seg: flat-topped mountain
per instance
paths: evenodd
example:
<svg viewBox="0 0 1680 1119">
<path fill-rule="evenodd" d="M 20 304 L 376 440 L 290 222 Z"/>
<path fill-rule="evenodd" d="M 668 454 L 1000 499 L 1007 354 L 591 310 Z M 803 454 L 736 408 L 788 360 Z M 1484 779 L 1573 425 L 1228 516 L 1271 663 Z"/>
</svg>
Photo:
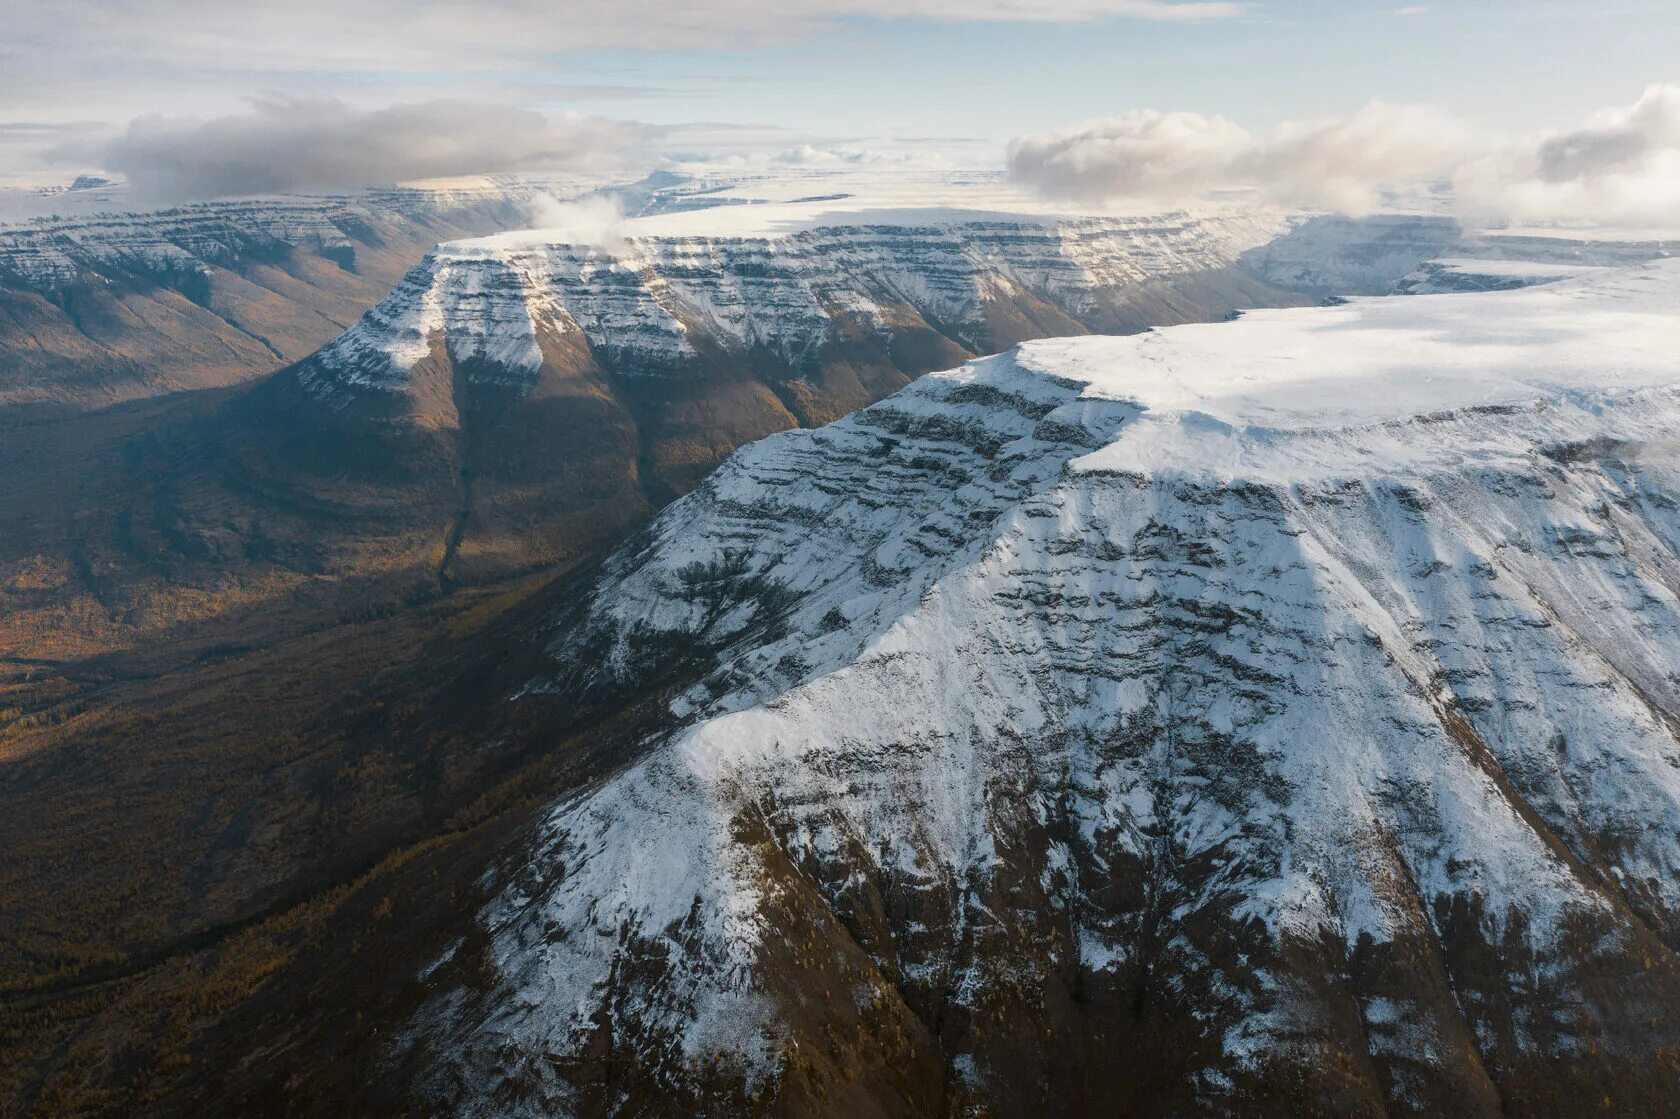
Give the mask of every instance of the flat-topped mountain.
<svg viewBox="0 0 1680 1119">
<path fill-rule="evenodd" d="M 1680 415 L 1680 266 L 1601 272 L 1526 291 L 1353 302 L 1126 337 L 1043 341 L 934 375 L 831 426 L 770 437 L 743 450 L 609 561 L 590 593 L 546 627 L 550 661 L 505 701 L 529 711 L 586 708 L 603 696 L 655 696 L 664 718 L 623 745 L 624 767 L 556 804 L 492 877 L 501 886 L 470 932 L 416 972 L 430 998 L 396 1042 L 429 1108 L 463 1114 L 953 1114 L 984 1105 L 1002 1111 L 1521 1114 L 1652 1111 L 1674 1094 L 1680 950 L 1680 523 L 1673 432 Z"/>
<path fill-rule="evenodd" d="M 1278 295 L 1229 268 L 1241 253 L 1273 238 L 1282 228 L 1277 218 L 1249 213 L 1070 219 L 941 211 L 825 212 L 819 207 L 769 206 L 629 222 L 605 245 L 571 243 L 537 231 L 442 245 L 355 328 L 314 356 L 300 375 L 312 394 L 339 406 L 354 398 L 423 391 L 411 373 L 435 341 L 453 363 L 478 365 L 484 378 L 509 386 L 535 381 L 546 358 L 543 341 L 573 335 L 602 369 L 626 378 L 693 379 L 725 363 L 782 366 L 785 383 L 861 360 L 914 366 L 953 352 L 994 352 L 1029 337 L 1092 331 L 1125 333 L 1176 319 L 1200 318 Z M 819 411 L 850 410 L 838 399 Z M 788 402 L 800 411 L 800 386 Z"/>
<path fill-rule="evenodd" d="M 579 334 L 599 363 L 624 376 L 681 377 L 724 359 L 774 361 L 797 375 L 835 361 L 831 352 L 847 341 L 908 350 L 911 335 L 937 338 L 936 348 L 994 352 L 1026 336 L 1095 330 L 1117 334 L 1244 304 L 1243 297 L 1268 294 L 1240 276 L 1221 276 L 1242 252 L 1268 241 L 1282 229 L 1278 219 L 1250 213 L 1071 219 L 937 211 L 824 213 L 820 207 L 769 206 L 630 222 L 606 245 L 577 244 L 535 231 L 442 245 L 355 329 L 316 356 L 306 377 L 317 394 L 404 391 L 410 371 L 435 333 L 452 360 L 498 368 L 504 382 L 533 379 L 544 358 L 539 335 Z"/>
<path fill-rule="evenodd" d="M 336 479 L 347 469 L 370 479 L 459 487 L 458 530 L 440 570 L 474 570 L 564 556 L 690 488 L 737 445 L 785 427 L 819 425 L 878 399 L 925 372 L 1029 339 L 1223 317 L 1239 307 L 1296 302 L 1300 297 L 1262 285 L 1233 266 L 1239 254 L 1276 234 L 1277 220 L 1244 212 L 1080 219 L 918 210 L 838 212 L 822 204 L 739 207 L 626 222 L 606 244 L 577 244 L 546 233 L 512 234 L 441 245 L 354 328 L 262 389 L 253 417 L 282 440 L 269 460 Z"/>
</svg>

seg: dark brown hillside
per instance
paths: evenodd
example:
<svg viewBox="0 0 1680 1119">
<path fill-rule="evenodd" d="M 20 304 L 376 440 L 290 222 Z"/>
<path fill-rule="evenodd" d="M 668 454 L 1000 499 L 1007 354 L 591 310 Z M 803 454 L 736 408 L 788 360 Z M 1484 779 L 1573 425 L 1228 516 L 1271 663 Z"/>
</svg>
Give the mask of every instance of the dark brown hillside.
<svg viewBox="0 0 1680 1119">
<path fill-rule="evenodd" d="M 0 878 L 8 935 L 0 945 L 0 1098 L 8 1115 L 403 1113 L 410 1107 L 402 1081 L 383 1070 L 383 1042 L 423 993 L 413 976 L 462 931 L 481 894 L 477 879 L 505 842 L 551 797 L 623 763 L 625 749 L 644 732 L 666 684 L 691 678 L 690 658 L 676 649 L 647 693 L 518 694 L 542 665 L 553 621 L 582 604 L 592 572 L 587 562 L 571 572 L 458 592 L 382 616 L 353 619 L 232 656 L 142 678 L 97 681 L 53 718 L 7 728 L 0 772 L 0 840 L 11 855 Z"/>
<path fill-rule="evenodd" d="M 294 968 L 302 984 L 329 957 L 355 969 L 322 971 L 334 986 L 386 974 L 363 972 L 365 929 L 450 926 L 456 910 L 433 892 L 438 857 L 484 859 L 514 809 L 553 780 L 519 776 L 535 758 L 530 727 L 496 716 L 517 679 L 521 637 L 565 590 L 528 583 L 492 593 L 465 592 L 386 618 L 347 623 L 237 658 L 151 679 L 101 685 L 65 722 L 8 734 L 4 784 L 7 906 L 0 1018 L 6 1036 L 0 1097 L 35 1114 L 95 1114 L 141 1107 L 190 1072 L 201 1034 Z M 419 883 L 398 896 L 419 903 L 397 923 L 363 913 L 361 877 L 381 883 L 418 854 L 427 870 Z M 274 1004 L 259 1000 L 239 1033 L 268 1022 Z M 323 1045 L 306 1013 L 294 1022 L 310 1045 Z M 549 767 L 571 765 L 560 750 Z"/>
</svg>

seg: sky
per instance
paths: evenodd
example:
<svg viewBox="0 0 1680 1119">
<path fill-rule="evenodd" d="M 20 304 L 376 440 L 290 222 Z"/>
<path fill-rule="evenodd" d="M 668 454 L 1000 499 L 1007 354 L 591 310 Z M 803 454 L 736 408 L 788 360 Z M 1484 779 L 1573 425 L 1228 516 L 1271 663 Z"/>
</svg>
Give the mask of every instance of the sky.
<svg viewBox="0 0 1680 1119">
<path fill-rule="evenodd" d="M 0 181 L 103 169 L 150 179 L 158 193 L 226 192 L 280 174 L 306 186 L 338 159 L 342 177 L 447 173 L 476 161 L 589 167 L 616 160 L 815 148 L 945 152 L 968 163 L 1003 165 L 1010 139 L 1139 111 L 1214 115 L 1257 137 L 1294 124 L 1349 117 L 1375 101 L 1439 111 L 1465 127 L 1506 136 L 1571 125 L 1608 106 L 1631 106 L 1652 83 L 1680 81 L 1680 4 L 1673 0 L 1470 0 L 1421 4 L 1351 0 L 812 0 L 687 0 L 487 0 L 478 4 L 382 0 L 262 0 L 242 5 L 206 0 L 0 0 Z M 227 144 L 273 153 L 266 163 L 210 173 L 194 163 L 223 158 Z M 445 131 L 476 133 L 475 144 L 441 136 Z"/>
</svg>

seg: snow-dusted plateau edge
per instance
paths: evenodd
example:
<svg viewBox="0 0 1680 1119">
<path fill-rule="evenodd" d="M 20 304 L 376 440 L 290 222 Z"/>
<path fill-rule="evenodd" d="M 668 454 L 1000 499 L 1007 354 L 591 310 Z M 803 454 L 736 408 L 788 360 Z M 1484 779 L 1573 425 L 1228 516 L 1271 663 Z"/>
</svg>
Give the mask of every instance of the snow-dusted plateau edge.
<svg viewBox="0 0 1680 1119">
<path fill-rule="evenodd" d="M 442 972 L 412 1034 L 439 1056 L 431 1089 L 468 1114 L 576 1108 L 591 1069 L 634 1047 L 640 1076 L 689 1092 L 724 1081 L 752 1093 L 800 1075 L 857 1020 L 878 1033 L 898 1007 L 934 1040 L 948 1101 L 1001 1100 L 1090 1044 L 1143 1054 L 1150 1029 L 1174 1040 L 1155 1077 L 1204 1107 L 1234 1098 L 1277 1061 L 1366 1069 L 1384 1108 L 1486 1110 L 1537 1060 L 1540 1082 L 1573 1060 L 1637 1061 L 1674 1041 L 1667 1013 L 1680 908 L 1680 511 L 1674 433 L 1680 421 L 1680 264 L 1602 270 L 1523 291 L 1357 301 L 1135 335 L 1036 342 L 935 375 L 829 427 L 778 434 L 743 449 L 610 561 L 585 610 L 553 642 L 554 671 L 525 690 L 557 697 L 651 681 L 676 647 L 707 652 L 636 763 L 553 809 L 482 915 L 492 981 L 475 991 Z"/>
<path fill-rule="evenodd" d="M 741 356 L 755 351 L 799 369 L 847 328 L 886 340 L 917 317 L 970 346 L 985 338 L 989 306 L 1054 308 L 1037 333 L 1075 331 L 1113 315 L 1103 297 L 1232 267 L 1241 254 L 1273 239 L 1285 228 L 1282 215 L 1235 210 L 1102 218 L 1053 217 L 926 208 L 836 212 L 826 205 L 730 207 L 753 213 L 754 222 L 722 222 L 710 210 L 628 221 L 605 239 L 578 242 L 563 231 L 532 231 L 445 243 L 354 328 L 314 357 L 304 380 L 314 394 L 333 403 L 365 391 L 405 392 L 415 367 L 440 339 L 454 363 L 477 363 L 501 381 L 533 380 L 544 362 L 543 339 L 579 337 L 619 373 L 661 376 L 699 359 L 703 350 Z"/>
<path fill-rule="evenodd" d="M 514 386 L 534 384 L 552 346 L 580 340 L 612 373 L 662 378 L 727 359 L 740 366 L 769 360 L 794 372 L 810 368 L 842 337 L 865 337 L 890 347 L 911 323 L 936 331 L 971 352 L 987 352 L 1028 337 L 1095 332 L 1116 333 L 1290 301 L 1291 294 L 1340 295 L 1499 290 L 1550 282 L 1588 269 L 1661 258 L 1674 248 L 1668 240 L 1590 241 L 1563 235 L 1472 233 L 1448 218 L 1390 213 L 1362 219 L 1290 216 L 1281 211 L 1233 206 L 1119 216 L 819 201 L 725 206 L 656 214 L 596 230 L 589 238 L 567 229 L 521 231 L 442 244 L 355 327 L 316 354 L 300 377 L 310 393 L 337 409 L 362 396 L 410 393 L 415 367 L 440 347 L 472 379 Z"/>
<path fill-rule="evenodd" d="M 305 246 L 320 251 L 353 253 L 357 238 L 385 223 L 405 223 L 424 229 L 430 220 L 453 214 L 498 209 L 508 215 L 503 227 L 528 214 L 539 191 L 524 181 L 509 179 L 454 189 L 391 188 L 348 195 L 288 195 L 196 203 L 139 212 L 95 212 L 0 224 L 0 288 L 49 292 L 91 273 L 143 275 L 164 283 L 288 247 Z"/>
</svg>

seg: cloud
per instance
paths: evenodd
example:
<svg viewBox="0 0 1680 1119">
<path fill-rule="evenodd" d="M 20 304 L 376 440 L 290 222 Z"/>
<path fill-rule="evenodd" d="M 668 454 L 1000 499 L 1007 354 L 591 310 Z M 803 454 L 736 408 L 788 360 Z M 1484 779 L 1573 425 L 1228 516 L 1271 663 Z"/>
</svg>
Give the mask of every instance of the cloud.
<svg viewBox="0 0 1680 1119">
<path fill-rule="evenodd" d="M 784 0 L 770 5 L 759 0 L 493 0 L 478 4 L 452 0 L 295 0 L 233 4 L 221 0 L 25 0 L 5 6 L 0 33 L 0 113 L 27 119 L 86 117 L 127 118 L 147 112 L 212 116 L 238 112 L 249 92 L 271 89 L 307 96 L 331 95 L 365 107 L 429 95 L 515 104 L 546 110 L 562 102 L 725 96 L 734 81 L 758 81 L 757 70 L 726 76 L 712 66 L 648 69 L 622 56 L 637 52 L 731 52 L 857 33 L 859 22 L 933 21 L 951 24 L 1149 22 L 1161 24 L 1203 24 L 1240 17 L 1246 9 L 1240 0 Z M 49 138 L 13 138 L 0 159 L 0 176 L 24 160 L 36 164 Z"/>
<path fill-rule="evenodd" d="M 51 185 L 61 185 L 70 178 L 61 162 L 48 158 L 48 153 L 57 148 L 73 145 L 87 147 L 90 141 L 111 131 L 109 124 L 95 121 L 0 120 L 0 189 L 15 187 L 33 188 Z M 89 162 L 76 170 L 91 170 L 95 165 Z"/>
<path fill-rule="evenodd" d="M 1010 175 L 1049 196 L 1088 201 L 1124 198 L 1175 200 L 1224 190 L 1249 189 L 1274 202 L 1360 211 L 1375 206 L 1382 186 L 1435 173 L 1451 166 L 1466 148 L 1467 130 L 1432 110 L 1373 102 L 1350 117 L 1312 124 L 1287 124 L 1268 139 L 1258 139 L 1225 117 L 1188 113 L 1132 112 L 1060 132 L 1016 137 L 1007 148 Z"/>
<path fill-rule="evenodd" d="M 1632 105 L 1601 111 L 1584 126 L 1520 140 L 1481 138 L 1466 125 L 1436 110 L 1374 102 L 1348 117 L 1312 124 L 1289 124 L 1260 140 L 1226 118 L 1189 113 L 1132 112 L 1063 131 L 1016 137 L 1007 148 L 1011 176 L 1050 197 L 1086 201 L 1127 198 L 1174 202 L 1228 190 L 1247 190 L 1276 203 L 1361 213 L 1379 204 L 1384 189 L 1427 180 L 1450 180 L 1458 209 L 1466 219 L 1484 222 L 1579 222 L 1619 225 L 1680 223 L 1680 84 L 1651 85 Z"/>
<path fill-rule="evenodd" d="M 151 202 L 317 189 L 345 189 L 420 179 L 540 167 L 585 166 L 611 159 L 654 134 L 646 125 L 575 115 L 552 119 L 528 110 L 464 101 L 438 100 L 363 111 L 333 100 L 271 96 L 256 100 L 249 112 L 202 121 L 152 117 L 137 118 L 122 135 L 106 143 L 97 163 L 128 178 L 136 199 Z M 67 159 L 86 155 L 70 147 L 60 154 Z"/>
<path fill-rule="evenodd" d="M 1633 105 L 1601 111 L 1582 127 L 1510 144 L 1465 164 L 1454 177 L 1455 190 L 1465 213 L 1483 220 L 1596 222 L 1610 224 L 1669 224 L 1680 222 L 1680 84 L 1652 84 Z"/>
<path fill-rule="evenodd" d="M 782 150 L 771 157 L 771 161 L 779 164 L 801 166 L 838 166 L 876 162 L 877 158 L 874 153 L 859 148 L 819 148 L 808 142 Z"/>
<path fill-rule="evenodd" d="M 1224 117 L 1182 112 L 1164 113 L 1144 109 L 1054 133 L 1020 136 L 1009 141 L 1008 164 L 1011 175 L 1053 197 L 1093 200 L 1121 197 L 1161 198 L 1203 192 L 1223 182 L 1225 168 L 1253 142 L 1247 132 Z"/>
<path fill-rule="evenodd" d="M 809 6 L 816 9 L 829 8 L 841 14 L 865 14 L 883 18 L 921 18 L 948 21 L 976 20 L 1022 22 L 1088 22 L 1106 19 L 1128 19 L 1161 22 L 1203 22 L 1239 18 L 1252 8 L 1245 2 L 1212 2 L 1193 0 L 981 0 L 971 3 L 960 0 L 910 0 L 901 4 L 892 0 L 862 0 L 854 4 L 817 0 Z"/>
<path fill-rule="evenodd" d="M 1285 124 L 1270 141 L 1253 146 L 1234 159 L 1231 169 L 1238 183 L 1254 183 L 1266 197 L 1284 203 L 1315 206 L 1355 213 L 1368 211 L 1379 203 L 1383 189 L 1445 174 L 1473 148 L 1470 128 L 1433 109 L 1373 102 L 1349 117 L 1311 125 Z"/>
<path fill-rule="evenodd" d="M 587 244 L 611 251 L 623 250 L 626 242 L 620 230 L 623 220 L 623 211 L 617 199 L 606 195 L 593 195 L 578 200 L 562 201 L 547 193 L 538 193 L 525 203 L 532 228 L 556 232 L 556 240 L 571 244 Z"/>
</svg>

